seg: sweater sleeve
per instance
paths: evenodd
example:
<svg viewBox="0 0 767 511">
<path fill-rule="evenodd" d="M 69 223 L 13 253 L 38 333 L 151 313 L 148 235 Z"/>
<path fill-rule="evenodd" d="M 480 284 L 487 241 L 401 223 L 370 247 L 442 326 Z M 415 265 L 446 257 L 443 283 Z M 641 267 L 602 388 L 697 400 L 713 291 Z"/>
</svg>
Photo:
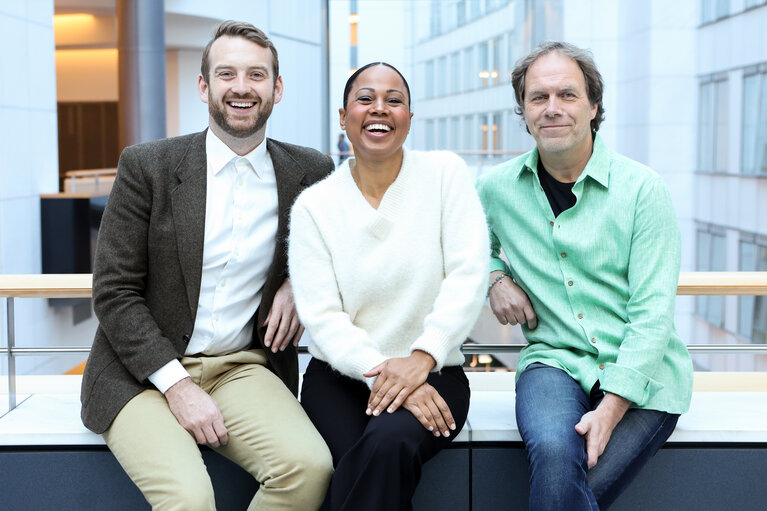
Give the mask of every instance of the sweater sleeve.
<svg viewBox="0 0 767 511">
<path fill-rule="evenodd" d="M 449 353 L 460 346 L 474 325 L 484 302 L 489 258 L 489 240 L 484 213 L 464 162 L 452 153 L 442 176 L 441 235 L 444 266 L 444 277 L 432 309 L 425 319 L 423 332 L 412 345 L 411 350 L 421 350 L 430 354 L 437 361 L 434 370 L 441 370 Z"/>
<path fill-rule="evenodd" d="M 341 373 L 354 379 L 364 381 L 371 387 L 375 378 L 365 378 L 363 374 L 387 359 L 375 349 L 367 333 L 353 324 L 350 317 L 343 307 L 343 301 L 336 278 L 332 258 L 321 232 L 310 211 L 299 197 L 291 212 L 291 231 L 288 253 L 291 282 L 299 318 L 312 338 L 311 352 Z"/>
</svg>

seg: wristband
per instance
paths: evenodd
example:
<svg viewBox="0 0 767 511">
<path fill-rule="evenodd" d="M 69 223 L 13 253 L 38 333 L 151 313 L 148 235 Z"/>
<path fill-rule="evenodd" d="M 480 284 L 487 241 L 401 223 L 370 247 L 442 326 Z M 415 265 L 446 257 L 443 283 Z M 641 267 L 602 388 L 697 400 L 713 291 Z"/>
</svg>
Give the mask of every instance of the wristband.
<svg viewBox="0 0 767 511">
<path fill-rule="evenodd" d="M 495 278 L 492 283 L 488 286 L 487 295 L 489 298 L 489 294 L 493 287 L 505 277 L 508 277 L 508 275 L 504 273 L 502 273 Z"/>
</svg>

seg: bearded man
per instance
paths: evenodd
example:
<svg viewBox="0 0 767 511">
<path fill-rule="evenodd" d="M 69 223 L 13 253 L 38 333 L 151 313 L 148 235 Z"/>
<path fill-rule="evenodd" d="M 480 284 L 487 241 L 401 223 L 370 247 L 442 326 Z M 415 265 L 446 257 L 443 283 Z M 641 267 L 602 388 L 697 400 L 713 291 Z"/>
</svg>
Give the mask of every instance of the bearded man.
<svg viewBox="0 0 767 511">
<path fill-rule="evenodd" d="M 127 147 L 120 157 L 117 177 L 101 223 L 94 267 L 93 299 L 99 325 L 83 379 L 81 399 L 83 424 L 100 435 L 154 509 L 216 509 L 213 488 L 197 444 L 207 445 L 247 470 L 260 484 L 249 510 L 318 509 L 323 499 L 333 469 L 330 453 L 294 396 L 297 391 L 297 343 L 303 331 L 296 314 L 285 260 L 289 210 L 296 195 L 334 169 L 332 159 L 314 150 L 265 138 L 266 122 L 284 92 L 275 46 L 262 31 L 247 23 L 222 22 L 204 51 L 198 85 L 201 100 L 209 105 L 209 128 L 204 132 Z"/>
</svg>

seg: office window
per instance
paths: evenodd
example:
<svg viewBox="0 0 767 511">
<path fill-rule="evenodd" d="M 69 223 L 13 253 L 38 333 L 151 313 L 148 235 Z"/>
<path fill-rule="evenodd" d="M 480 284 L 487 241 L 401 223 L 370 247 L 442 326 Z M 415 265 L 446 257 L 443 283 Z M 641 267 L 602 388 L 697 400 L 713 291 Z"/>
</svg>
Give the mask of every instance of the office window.
<svg viewBox="0 0 767 511">
<path fill-rule="evenodd" d="M 469 0 L 469 20 L 473 20 L 477 18 L 481 15 L 481 0 Z"/>
<path fill-rule="evenodd" d="M 749 339 L 752 343 L 767 344 L 767 296 L 740 296 L 739 301 L 739 316 L 738 333 L 742 336 Z M 767 271 L 767 240 L 760 241 L 740 241 L 740 256 L 739 267 L 740 271 Z"/>
<path fill-rule="evenodd" d="M 452 151 L 459 151 L 461 147 L 460 140 L 460 117 L 452 117 L 450 121 L 450 140 L 448 149 Z"/>
<path fill-rule="evenodd" d="M 767 72 L 750 74 L 744 77 L 743 88 L 742 127 L 742 170 L 744 174 L 757 175 L 767 175 Z"/>
<path fill-rule="evenodd" d="M 494 86 L 500 83 L 500 76 L 501 60 L 500 56 L 501 46 L 501 38 L 499 37 L 492 41 L 492 64 L 490 73 L 490 77 Z"/>
<path fill-rule="evenodd" d="M 480 120 L 480 137 L 481 142 L 480 147 L 481 151 L 486 152 L 491 150 L 491 129 L 489 125 L 489 117 L 486 113 L 479 116 Z"/>
<path fill-rule="evenodd" d="M 515 55 L 513 51 L 513 40 L 514 42 L 513 32 L 509 32 L 507 35 L 507 59 L 506 57 L 507 65 L 507 73 L 506 73 L 508 81 L 511 82 L 512 74 L 513 70 L 515 66 Z"/>
<path fill-rule="evenodd" d="M 425 97 L 428 99 L 433 98 L 435 94 L 434 79 L 434 60 L 430 60 L 425 62 Z"/>
<path fill-rule="evenodd" d="M 449 73 L 450 77 L 448 88 L 449 94 L 456 94 L 460 92 L 460 54 L 457 50 L 456 52 L 452 53 L 450 57 Z"/>
<path fill-rule="evenodd" d="M 458 0 L 456 7 L 456 17 L 457 25 L 460 26 L 466 23 L 467 20 L 466 15 L 466 0 Z"/>
<path fill-rule="evenodd" d="M 425 150 L 435 150 L 435 124 L 434 120 L 426 120 L 425 127 Z"/>
<path fill-rule="evenodd" d="M 448 149 L 447 140 L 447 118 L 440 118 L 437 123 L 438 127 L 438 142 L 437 149 L 441 149 L 443 150 Z"/>
<path fill-rule="evenodd" d="M 438 96 L 443 96 L 447 94 L 448 74 L 447 56 L 443 56 L 438 59 L 438 69 L 436 77 L 436 90 Z"/>
<path fill-rule="evenodd" d="M 492 119 L 492 151 L 503 151 L 502 134 L 502 114 L 499 112 L 493 114 Z M 501 157 L 499 154 L 495 157 Z"/>
<path fill-rule="evenodd" d="M 725 248 L 726 240 L 724 233 L 712 226 L 699 229 L 697 233 L 697 271 L 724 271 L 726 267 L 726 252 Z M 715 326 L 724 327 L 724 296 L 697 296 L 696 301 L 696 314 Z"/>
<path fill-rule="evenodd" d="M 762 4 L 767 3 L 767 0 L 746 0 L 745 3 L 745 9 L 747 9 L 758 6 Z"/>
<path fill-rule="evenodd" d="M 728 16 L 730 13 L 730 0 L 702 0 L 701 7 L 701 23 L 709 23 Z"/>
<path fill-rule="evenodd" d="M 472 90 L 475 88 L 475 75 L 476 77 L 474 66 L 474 47 L 470 47 L 463 50 L 463 64 L 462 68 L 463 82 L 463 90 L 464 92 Z"/>
<path fill-rule="evenodd" d="M 479 84 L 483 87 L 488 87 L 490 75 L 489 67 L 490 69 L 489 60 L 489 44 L 486 42 L 479 44 L 479 55 L 478 70 Z"/>
<path fill-rule="evenodd" d="M 473 121 L 473 116 L 465 116 L 463 125 L 464 129 L 464 133 L 462 146 L 461 146 L 464 151 L 471 151 L 476 149 L 473 137 L 474 132 Z"/>
<path fill-rule="evenodd" d="M 728 89 L 726 79 L 719 80 L 702 83 L 700 87 L 699 106 L 698 168 L 702 171 L 709 172 L 727 172 L 728 106 L 727 93 Z"/>
<path fill-rule="evenodd" d="M 442 0 L 431 0 L 430 17 L 430 35 L 433 37 L 439 35 L 441 32 Z"/>
</svg>

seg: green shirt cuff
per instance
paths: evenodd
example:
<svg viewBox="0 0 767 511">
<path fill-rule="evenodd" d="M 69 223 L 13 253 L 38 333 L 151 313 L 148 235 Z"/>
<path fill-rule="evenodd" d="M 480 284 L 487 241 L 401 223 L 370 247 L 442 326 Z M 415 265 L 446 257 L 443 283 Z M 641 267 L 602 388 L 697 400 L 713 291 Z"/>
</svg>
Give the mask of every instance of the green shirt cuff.
<svg viewBox="0 0 767 511">
<path fill-rule="evenodd" d="M 643 407 L 653 395 L 663 388 L 663 384 L 631 368 L 622 366 L 612 363 L 608 363 L 600 380 L 600 388 L 605 392 L 609 392 L 620 396 L 630 401 L 638 407 Z"/>
<path fill-rule="evenodd" d="M 504 260 L 499 258 L 491 257 L 490 262 L 490 272 L 497 271 L 502 271 L 506 274 L 511 276 L 510 270 L 507 264 Z"/>
</svg>

